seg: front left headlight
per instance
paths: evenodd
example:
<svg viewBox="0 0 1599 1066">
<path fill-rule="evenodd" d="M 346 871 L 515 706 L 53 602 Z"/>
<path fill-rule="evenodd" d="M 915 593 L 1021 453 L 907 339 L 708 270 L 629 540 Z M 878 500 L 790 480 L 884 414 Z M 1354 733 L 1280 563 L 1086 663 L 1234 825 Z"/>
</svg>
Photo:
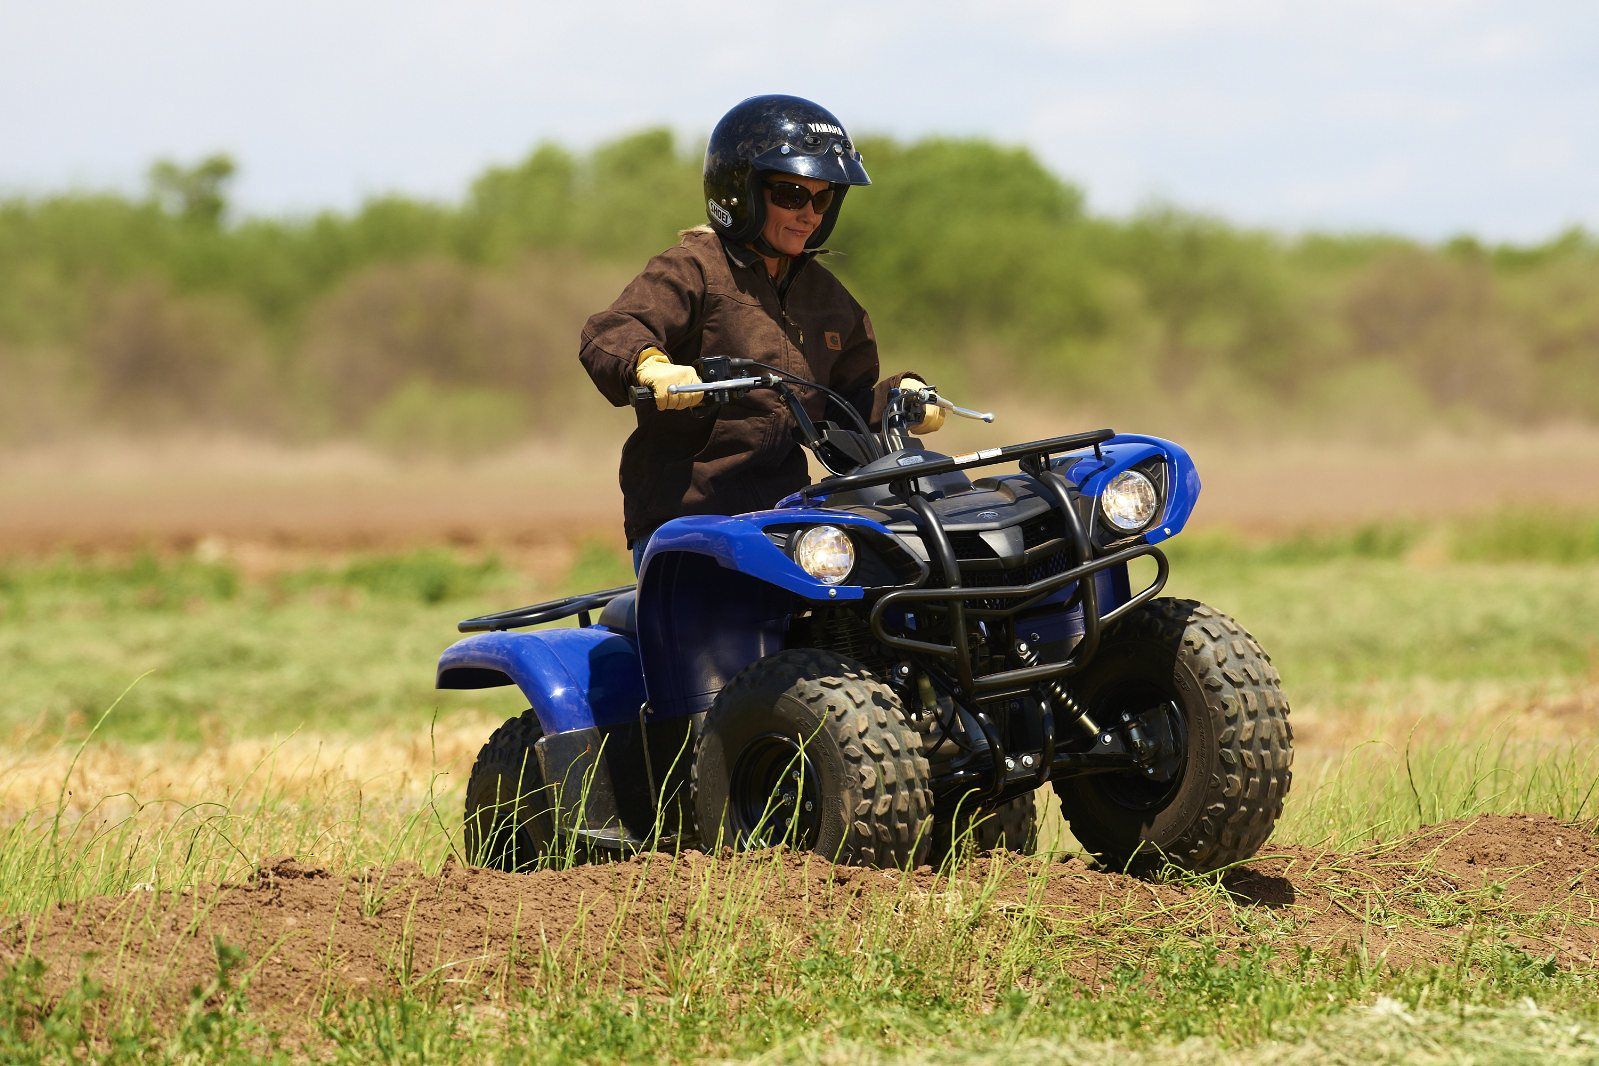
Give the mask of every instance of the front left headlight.
<svg viewBox="0 0 1599 1066">
<path fill-rule="evenodd" d="M 795 562 L 815 579 L 829 585 L 841 584 L 848 576 L 856 563 L 856 551 L 850 537 L 839 527 L 828 525 L 820 525 L 804 530 L 795 541 L 793 555 Z"/>
<path fill-rule="evenodd" d="M 1129 470 L 1116 475 L 1105 488 L 1100 497 L 1100 509 L 1107 522 L 1122 533 L 1133 533 L 1143 529 L 1154 519 L 1159 502 L 1157 490 L 1149 478 L 1138 471 Z"/>
</svg>

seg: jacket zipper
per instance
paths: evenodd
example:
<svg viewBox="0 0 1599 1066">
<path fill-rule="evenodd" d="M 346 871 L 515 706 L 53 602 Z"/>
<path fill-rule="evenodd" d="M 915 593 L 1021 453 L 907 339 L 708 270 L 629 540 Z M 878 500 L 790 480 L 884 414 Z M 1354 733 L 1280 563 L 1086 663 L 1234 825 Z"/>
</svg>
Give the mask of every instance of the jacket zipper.
<svg viewBox="0 0 1599 1066">
<path fill-rule="evenodd" d="M 786 305 L 786 298 L 794 278 L 808 260 L 802 257 L 790 265 L 780 282 L 775 281 L 762 270 L 775 293 L 786 332 L 790 332 L 797 347 L 803 350 L 804 340 L 804 330 L 788 316 Z"/>
</svg>

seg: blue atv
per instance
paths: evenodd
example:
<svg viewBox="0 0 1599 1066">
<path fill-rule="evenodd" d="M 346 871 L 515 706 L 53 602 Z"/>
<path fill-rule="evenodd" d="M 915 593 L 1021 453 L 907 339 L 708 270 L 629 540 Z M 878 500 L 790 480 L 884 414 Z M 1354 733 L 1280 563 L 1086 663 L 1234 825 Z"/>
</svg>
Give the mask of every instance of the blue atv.
<svg viewBox="0 0 1599 1066">
<path fill-rule="evenodd" d="M 637 583 L 460 622 L 465 636 L 440 657 L 439 689 L 516 686 L 531 707 L 496 730 L 479 755 L 466 788 L 464 839 L 470 861 L 509 870 L 647 848 L 794 845 L 849 863 L 896 868 L 942 861 L 960 849 L 1029 848 L 1035 832 L 1035 792 L 1051 783 L 1075 839 L 1109 868 L 1211 870 L 1253 856 L 1272 831 L 1291 781 L 1291 729 L 1279 675 L 1258 643 L 1231 618 L 1197 601 L 1160 597 L 1169 569 L 1158 545 L 1184 528 L 1201 486 L 1189 454 L 1170 441 L 1100 430 L 950 456 L 927 450 L 907 432 L 930 404 L 990 422 L 993 416 L 956 407 L 931 389 L 891 392 L 881 431 L 873 433 L 849 404 L 825 388 L 754 360 L 702 358 L 698 369 L 709 412 L 755 389 L 776 389 L 791 411 L 800 440 L 832 474 L 766 510 L 732 517 L 692 515 L 666 523 L 649 540 Z M 834 400 L 846 423 L 813 419 L 800 395 L 814 389 Z M 1134 592 L 1128 564 L 1145 556 L 1154 562 L 1153 582 Z M 534 628 L 575 616 L 576 626 Z M 969 476 L 1005 464 L 1016 471 Z"/>
</svg>

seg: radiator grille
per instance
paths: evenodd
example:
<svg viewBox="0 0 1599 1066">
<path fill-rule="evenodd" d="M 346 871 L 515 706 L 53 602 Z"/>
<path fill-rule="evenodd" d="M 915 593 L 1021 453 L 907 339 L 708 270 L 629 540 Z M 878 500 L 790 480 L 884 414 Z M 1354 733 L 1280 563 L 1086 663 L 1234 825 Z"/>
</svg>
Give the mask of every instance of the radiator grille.
<svg viewBox="0 0 1599 1066">
<path fill-rule="evenodd" d="M 808 635 L 811 646 L 827 649 L 863 664 L 881 677 L 887 678 L 889 662 L 880 644 L 874 639 L 866 622 L 856 611 L 819 611 L 811 618 Z"/>
</svg>

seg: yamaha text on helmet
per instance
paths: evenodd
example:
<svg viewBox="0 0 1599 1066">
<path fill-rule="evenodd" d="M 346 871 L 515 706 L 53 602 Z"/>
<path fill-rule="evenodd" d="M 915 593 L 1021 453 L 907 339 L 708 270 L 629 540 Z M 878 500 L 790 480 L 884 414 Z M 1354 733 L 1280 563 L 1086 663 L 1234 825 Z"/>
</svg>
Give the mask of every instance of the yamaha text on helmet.
<svg viewBox="0 0 1599 1066">
<path fill-rule="evenodd" d="M 704 164 L 704 184 L 708 218 L 714 230 L 738 245 L 759 242 L 765 219 L 765 198 L 761 188 L 762 174 L 775 172 L 823 180 L 837 186 L 837 192 L 816 230 L 805 243 L 808 248 L 820 247 L 834 228 L 847 187 L 871 184 L 858 153 L 843 126 L 831 112 L 810 101 L 788 95 L 766 95 L 749 98 L 730 110 L 717 124 L 710 137 Z"/>
</svg>

